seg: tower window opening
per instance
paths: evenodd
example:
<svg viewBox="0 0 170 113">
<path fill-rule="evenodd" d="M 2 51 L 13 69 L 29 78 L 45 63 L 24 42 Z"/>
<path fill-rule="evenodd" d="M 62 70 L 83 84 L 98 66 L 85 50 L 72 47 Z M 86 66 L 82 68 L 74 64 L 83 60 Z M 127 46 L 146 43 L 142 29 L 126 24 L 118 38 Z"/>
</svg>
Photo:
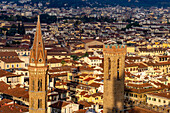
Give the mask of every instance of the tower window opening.
<svg viewBox="0 0 170 113">
<path fill-rule="evenodd" d="M 42 80 L 38 80 L 38 91 L 42 91 Z"/>
<path fill-rule="evenodd" d="M 39 62 L 42 62 L 42 59 L 39 59 Z"/>
<path fill-rule="evenodd" d="M 34 62 L 34 59 L 32 57 L 32 62 Z"/>
<path fill-rule="evenodd" d="M 34 105 L 34 100 L 35 99 L 31 98 L 32 103 L 31 106 L 33 109 Z"/>
<path fill-rule="evenodd" d="M 120 61 L 118 58 L 117 63 L 117 69 L 119 69 Z"/>
<path fill-rule="evenodd" d="M 42 99 L 38 99 L 38 108 L 42 108 Z"/>
<path fill-rule="evenodd" d="M 117 80 L 120 80 L 119 71 L 118 69 L 117 74 Z"/>
<path fill-rule="evenodd" d="M 32 82 L 32 89 L 34 92 L 34 79 Z"/>
<path fill-rule="evenodd" d="M 108 73 L 110 76 L 111 72 L 111 61 L 109 57 L 108 62 Z"/>
<path fill-rule="evenodd" d="M 109 75 L 107 80 L 110 80 L 111 76 L 112 75 Z"/>
<path fill-rule="evenodd" d="M 110 80 L 111 74 L 111 61 L 109 57 L 108 62 L 108 76 L 107 80 Z"/>
</svg>

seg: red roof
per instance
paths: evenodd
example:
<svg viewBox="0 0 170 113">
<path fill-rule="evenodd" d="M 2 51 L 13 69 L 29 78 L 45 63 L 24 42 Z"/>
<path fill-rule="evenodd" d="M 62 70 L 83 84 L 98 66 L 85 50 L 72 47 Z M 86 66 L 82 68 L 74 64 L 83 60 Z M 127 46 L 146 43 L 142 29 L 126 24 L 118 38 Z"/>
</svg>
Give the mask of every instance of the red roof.
<svg viewBox="0 0 170 113">
<path fill-rule="evenodd" d="M 89 81 L 94 79 L 96 78 L 89 77 L 83 80 L 84 81 Z"/>
</svg>

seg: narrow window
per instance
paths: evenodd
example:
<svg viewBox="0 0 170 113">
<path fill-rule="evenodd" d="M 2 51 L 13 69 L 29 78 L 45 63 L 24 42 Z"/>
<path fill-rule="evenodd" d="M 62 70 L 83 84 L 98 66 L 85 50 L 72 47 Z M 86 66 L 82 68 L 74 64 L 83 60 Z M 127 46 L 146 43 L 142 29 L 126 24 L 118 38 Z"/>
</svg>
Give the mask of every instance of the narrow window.
<svg viewBox="0 0 170 113">
<path fill-rule="evenodd" d="M 110 80 L 111 72 L 111 61 L 109 57 L 108 62 L 108 80 Z"/>
<path fill-rule="evenodd" d="M 117 80 L 120 80 L 119 73 L 119 69 L 117 72 Z"/>
<path fill-rule="evenodd" d="M 120 60 L 118 58 L 117 63 L 117 80 L 120 80 L 119 70 Z"/>
<path fill-rule="evenodd" d="M 34 79 L 32 82 L 32 89 L 34 92 Z"/>
<path fill-rule="evenodd" d="M 38 91 L 42 91 L 42 79 L 39 79 L 38 82 Z"/>
<path fill-rule="evenodd" d="M 42 99 L 38 99 L 38 108 L 42 108 Z"/>
<path fill-rule="evenodd" d="M 31 98 L 32 104 L 31 106 L 33 109 L 34 105 L 34 100 L 35 99 Z"/>
<path fill-rule="evenodd" d="M 120 60 L 118 58 L 117 63 L 117 69 L 119 69 Z"/>
</svg>

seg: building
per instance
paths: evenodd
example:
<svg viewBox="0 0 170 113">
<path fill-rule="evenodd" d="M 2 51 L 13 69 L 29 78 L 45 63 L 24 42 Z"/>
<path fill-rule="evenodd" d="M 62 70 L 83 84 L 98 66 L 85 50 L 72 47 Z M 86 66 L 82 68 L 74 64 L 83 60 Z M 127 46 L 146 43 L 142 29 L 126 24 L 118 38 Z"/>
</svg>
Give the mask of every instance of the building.
<svg viewBox="0 0 170 113">
<path fill-rule="evenodd" d="M 125 60 L 126 50 L 126 46 L 118 44 L 111 45 L 107 44 L 105 44 L 103 49 L 104 57 L 104 96 L 103 105 L 104 113 L 114 113 L 118 111 L 120 111 L 124 109 L 124 78 Z"/>
<path fill-rule="evenodd" d="M 43 42 L 42 37 L 41 31 L 40 20 L 39 15 L 38 18 L 36 33 L 35 33 L 33 45 L 31 50 L 30 59 L 30 64 L 28 68 L 29 72 L 29 113 L 47 113 L 47 70 L 48 68 L 46 64 L 47 52 L 48 51 L 45 51 Z"/>
<path fill-rule="evenodd" d="M 166 105 L 170 105 L 170 97 L 169 92 L 163 92 L 159 93 L 151 93 L 147 94 L 147 103 L 149 104 L 158 105 L 156 106 L 161 106 L 162 104 L 162 106 Z"/>
</svg>

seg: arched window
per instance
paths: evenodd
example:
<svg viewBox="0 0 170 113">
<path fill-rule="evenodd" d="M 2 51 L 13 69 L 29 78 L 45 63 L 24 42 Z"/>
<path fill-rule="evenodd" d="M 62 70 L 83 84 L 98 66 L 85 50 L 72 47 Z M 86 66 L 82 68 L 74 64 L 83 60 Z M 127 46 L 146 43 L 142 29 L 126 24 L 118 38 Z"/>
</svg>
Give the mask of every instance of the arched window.
<svg viewBox="0 0 170 113">
<path fill-rule="evenodd" d="M 32 105 L 31 106 L 33 109 L 34 105 L 34 100 L 35 99 L 31 98 Z"/>
<path fill-rule="evenodd" d="M 111 61 L 109 57 L 108 62 L 108 71 L 112 70 L 111 69 Z"/>
<path fill-rule="evenodd" d="M 111 60 L 112 59 L 108 58 L 108 80 L 110 80 L 111 74 Z"/>
<path fill-rule="evenodd" d="M 117 80 L 120 80 L 119 71 L 118 69 L 117 72 Z"/>
<path fill-rule="evenodd" d="M 34 92 L 34 79 L 32 82 L 32 89 Z"/>
<path fill-rule="evenodd" d="M 38 99 L 38 108 L 42 108 L 42 99 Z"/>
<path fill-rule="evenodd" d="M 118 58 L 117 63 L 117 69 L 119 69 L 120 61 Z"/>
<path fill-rule="evenodd" d="M 119 70 L 120 64 L 120 60 L 118 58 L 117 63 L 117 80 L 120 80 Z"/>
<path fill-rule="evenodd" d="M 38 91 L 42 91 L 42 79 L 39 79 L 38 82 Z"/>
</svg>

